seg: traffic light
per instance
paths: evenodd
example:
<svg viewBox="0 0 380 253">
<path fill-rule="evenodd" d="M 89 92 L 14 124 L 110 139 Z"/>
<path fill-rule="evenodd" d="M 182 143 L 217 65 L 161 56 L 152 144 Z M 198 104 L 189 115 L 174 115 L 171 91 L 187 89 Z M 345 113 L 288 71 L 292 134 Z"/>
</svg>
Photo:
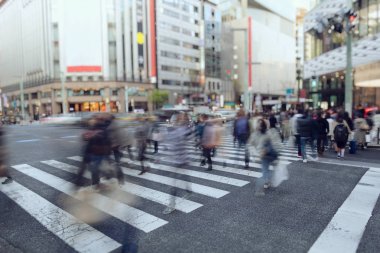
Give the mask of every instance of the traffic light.
<svg viewBox="0 0 380 253">
<path fill-rule="evenodd" d="M 346 13 L 346 17 L 348 18 L 349 24 L 350 25 L 349 30 L 350 30 L 354 29 L 357 24 L 357 13 L 355 11 L 351 10 Z"/>
</svg>

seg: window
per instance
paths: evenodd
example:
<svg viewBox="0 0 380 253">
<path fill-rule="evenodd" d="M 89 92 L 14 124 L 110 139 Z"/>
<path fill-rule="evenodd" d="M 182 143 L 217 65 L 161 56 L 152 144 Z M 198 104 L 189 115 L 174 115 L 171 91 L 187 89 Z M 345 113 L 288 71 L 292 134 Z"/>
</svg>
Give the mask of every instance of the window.
<svg viewBox="0 0 380 253">
<path fill-rule="evenodd" d="M 209 80 L 208 85 L 208 89 L 211 90 L 211 82 Z"/>
<path fill-rule="evenodd" d="M 38 93 L 37 92 L 35 93 L 31 93 L 31 99 L 38 99 Z"/>
<path fill-rule="evenodd" d="M 182 18 L 182 20 L 186 22 L 190 22 L 190 17 L 188 16 L 183 15 Z"/>
<path fill-rule="evenodd" d="M 199 37 L 199 33 L 195 32 L 194 36 L 195 34 L 195 37 Z"/>
<path fill-rule="evenodd" d="M 213 82 L 213 90 L 215 90 L 215 82 Z"/>
<path fill-rule="evenodd" d="M 164 22 L 159 22 L 159 27 L 163 29 L 176 32 L 180 32 L 180 27 L 178 26 L 172 25 L 168 23 Z"/>
<path fill-rule="evenodd" d="M 164 15 L 174 18 L 179 19 L 180 17 L 179 13 L 166 9 L 164 9 L 163 12 Z"/>
<path fill-rule="evenodd" d="M 195 57 L 189 56 L 184 55 L 183 58 L 184 61 L 189 62 L 199 62 L 199 58 Z"/>
<path fill-rule="evenodd" d="M 162 80 L 162 84 L 165 85 L 173 85 L 180 86 L 181 84 L 181 82 L 180 81 L 170 80 Z"/>
<path fill-rule="evenodd" d="M 199 23 L 199 21 L 195 19 L 194 22 L 194 24 L 198 25 Z"/>
<path fill-rule="evenodd" d="M 181 0 L 163 0 L 163 3 L 170 6 L 175 7 L 179 7 L 179 1 Z"/>
<path fill-rule="evenodd" d="M 220 83 L 218 81 L 217 85 L 217 89 L 220 90 Z"/>
<path fill-rule="evenodd" d="M 175 39 L 170 38 L 162 36 L 161 38 L 160 36 L 160 42 L 163 42 L 164 43 L 173 45 L 178 46 L 180 45 L 180 41 Z"/>
<path fill-rule="evenodd" d="M 198 7 L 196 6 L 194 6 L 194 12 L 197 13 L 198 13 Z"/>
<path fill-rule="evenodd" d="M 215 12 L 213 10 L 211 13 L 212 17 L 216 16 L 215 15 Z"/>
<path fill-rule="evenodd" d="M 183 28 L 182 30 L 183 34 L 187 35 L 192 36 L 192 34 L 191 30 L 190 30 Z"/>
<path fill-rule="evenodd" d="M 165 71 L 177 73 L 181 73 L 181 69 L 180 67 L 176 67 L 172 66 L 162 65 L 161 68 L 162 71 Z"/>
<path fill-rule="evenodd" d="M 112 96 L 118 96 L 118 89 L 114 89 L 113 91 L 112 89 Z"/>
<path fill-rule="evenodd" d="M 29 98 L 29 94 L 24 94 L 24 100 L 28 100 Z"/>
<path fill-rule="evenodd" d="M 174 59 L 180 59 L 181 57 L 181 55 L 177 53 L 165 51 L 161 51 L 161 56 Z"/>
</svg>

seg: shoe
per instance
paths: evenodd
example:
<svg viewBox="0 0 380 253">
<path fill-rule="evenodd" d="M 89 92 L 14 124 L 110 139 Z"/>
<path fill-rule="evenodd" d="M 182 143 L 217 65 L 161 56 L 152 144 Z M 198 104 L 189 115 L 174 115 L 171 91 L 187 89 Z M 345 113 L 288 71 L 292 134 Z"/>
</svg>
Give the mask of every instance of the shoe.
<svg viewBox="0 0 380 253">
<path fill-rule="evenodd" d="M 9 177 L 5 179 L 6 180 L 1 183 L 3 184 L 8 184 L 13 182 L 13 179 Z"/>
<path fill-rule="evenodd" d="M 145 170 L 143 170 L 137 175 L 142 175 L 146 172 L 148 171 L 144 169 Z"/>
<path fill-rule="evenodd" d="M 223 162 L 223 167 L 226 167 L 226 162 Z"/>
<path fill-rule="evenodd" d="M 249 164 L 245 164 L 245 167 L 243 168 L 248 169 L 249 168 Z"/>
<path fill-rule="evenodd" d="M 264 191 L 256 191 L 254 195 L 254 196 L 258 197 L 265 196 L 265 195 Z"/>
<path fill-rule="evenodd" d="M 270 184 L 269 183 L 265 183 L 264 185 L 264 189 L 269 189 L 270 188 Z"/>
<path fill-rule="evenodd" d="M 212 171 L 212 167 L 209 167 L 205 170 L 208 171 Z"/>
<path fill-rule="evenodd" d="M 176 208 L 172 207 L 169 206 L 165 208 L 163 212 L 163 214 L 168 214 L 172 213 L 175 209 Z"/>
<path fill-rule="evenodd" d="M 338 153 L 337 158 L 341 158 L 341 155 L 339 154 Z"/>
<path fill-rule="evenodd" d="M 307 163 L 307 159 L 303 159 L 303 163 Z"/>
<path fill-rule="evenodd" d="M 302 158 L 302 155 L 297 155 L 298 158 Z"/>
<path fill-rule="evenodd" d="M 206 164 L 205 161 L 201 161 L 200 166 L 204 166 Z"/>
</svg>

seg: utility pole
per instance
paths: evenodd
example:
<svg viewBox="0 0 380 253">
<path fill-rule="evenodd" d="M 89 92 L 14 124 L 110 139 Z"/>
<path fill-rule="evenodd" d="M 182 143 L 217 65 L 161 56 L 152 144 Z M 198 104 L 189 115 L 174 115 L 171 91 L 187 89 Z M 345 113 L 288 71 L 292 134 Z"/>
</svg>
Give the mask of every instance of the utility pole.
<svg viewBox="0 0 380 253">
<path fill-rule="evenodd" d="M 67 110 L 66 97 L 65 86 L 64 88 L 65 78 L 63 70 L 61 73 L 61 91 L 62 107 L 62 114 L 64 114 L 68 112 Z"/>
<path fill-rule="evenodd" d="M 347 66 L 346 64 L 345 83 L 345 111 L 349 113 L 349 115 L 352 115 L 352 110 L 353 104 L 352 106 L 353 98 L 353 86 L 352 65 L 352 39 L 351 24 L 350 15 L 346 15 L 345 17 L 346 23 L 345 21 L 346 41 L 346 50 L 347 48 L 346 58 Z M 352 7 L 352 0 L 347 0 L 348 7 L 350 11 L 349 12 L 350 14 Z"/>
</svg>

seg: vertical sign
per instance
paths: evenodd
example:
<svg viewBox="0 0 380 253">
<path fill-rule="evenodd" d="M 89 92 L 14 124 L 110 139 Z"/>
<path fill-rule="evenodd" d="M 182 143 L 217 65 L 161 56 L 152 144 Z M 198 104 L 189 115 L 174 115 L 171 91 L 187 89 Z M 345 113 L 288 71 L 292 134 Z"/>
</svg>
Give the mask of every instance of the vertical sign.
<svg viewBox="0 0 380 253">
<path fill-rule="evenodd" d="M 248 20 L 248 90 L 251 90 L 252 88 L 252 19 L 249 15 Z"/>
<path fill-rule="evenodd" d="M 142 0 L 138 0 L 137 2 L 136 0 L 136 11 L 137 29 L 137 33 L 138 53 L 138 65 L 140 69 L 140 72 L 144 65 L 144 52 L 143 48 L 145 37 L 143 30 L 143 2 Z"/>
<path fill-rule="evenodd" d="M 150 72 L 151 80 L 157 80 L 157 75 L 156 56 L 156 19 L 155 0 L 150 0 L 150 16 L 149 14 L 150 20 L 150 49 L 151 63 Z"/>
</svg>

